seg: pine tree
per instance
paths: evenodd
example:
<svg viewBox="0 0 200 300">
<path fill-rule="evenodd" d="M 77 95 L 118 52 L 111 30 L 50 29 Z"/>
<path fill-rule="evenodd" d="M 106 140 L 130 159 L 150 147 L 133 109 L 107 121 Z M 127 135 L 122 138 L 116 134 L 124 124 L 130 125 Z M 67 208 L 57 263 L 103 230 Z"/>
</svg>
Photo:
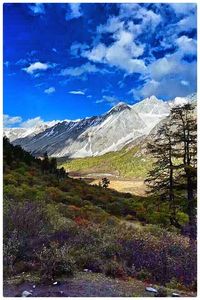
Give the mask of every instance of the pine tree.
<svg viewBox="0 0 200 300">
<path fill-rule="evenodd" d="M 56 158 L 51 158 L 49 168 L 50 168 L 50 172 L 52 173 L 56 173 L 57 166 L 57 162 Z"/>
<path fill-rule="evenodd" d="M 49 169 L 50 165 L 48 155 L 46 151 L 43 156 L 43 159 L 41 164 L 41 168 L 43 173 L 48 173 L 49 171 Z"/>
<path fill-rule="evenodd" d="M 185 186 L 187 194 L 186 207 L 186 211 L 189 217 L 190 235 L 192 238 L 196 235 L 195 231 L 196 223 L 196 200 L 197 178 L 197 124 L 193 104 L 186 104 L 181 107 L 174 107 L 171 111 L 171 118 L 173 123 L 177 129 L 174 134 L 176 143 L 181 146 L 178 147 L 175 155 L 176 159 L 180 161 L 179 169 L 181 170 L 179 179 L 181 186 Z"/>
<path fill-rule="evenodd" d="M 174 147 L 175 143 L 171 128 L 170 120 L 161 126 L 156 135 L 153 139 L 151 143 L 148 143 L 147 148 L 149 152 L 153 157 L 154 161 L 153 165 L 153 169 L 149 172 L 148 177 L 145 182 L 146 182 L 149 188 L 149 193 L 154 194 L 159 200 L 159 201 L 168 203 L 169 207 L 171 224 L 179 228 L 181 228 L 177 220 L 176 213 L 177 215 L 177 204 L 175 200 L 175 172 L 177 167 L 173 161 L 173 155 Z"/>
<path fill-rule="evenodd" d="M 149 176 L 146 181 L 149 187 L 149 192 L 159 196 L 159 199 L 169 203 L 170 219 L 171 223 L 177 227 L 180 227 L 176 217 L 176 213 L 177 209 L 180 209 L 188 214 L 190 231 L 190 237 L 194 238 L 196 234 L 196 199 L 197 177 L 197 129 L 196 118 L 193 105 L 191 104 L 187 104 L 185 105 L 172 108 L 170 116 L 167 123 L 164 124 L 158 131 L 152 142 L 148 144 L 148 149 L 154 158 L 155 159 L 154 168 L 149 172 Z"/>
</svg>

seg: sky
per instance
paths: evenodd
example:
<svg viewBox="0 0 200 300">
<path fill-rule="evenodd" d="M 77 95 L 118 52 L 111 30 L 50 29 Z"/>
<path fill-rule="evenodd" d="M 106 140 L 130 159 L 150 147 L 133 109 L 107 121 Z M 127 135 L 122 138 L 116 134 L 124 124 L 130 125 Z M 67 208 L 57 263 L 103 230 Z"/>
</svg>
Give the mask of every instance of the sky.
<svg viewBox="0 0 200 300">
<path fill-rule="evenodd" d="M 121 101 L 132 104 L 152 95 L 164 100 L 169 100 L 196 92 L 197 80 L 197 42 L 196 5 L 184 3 L 170 4 L 151 4 L 93 3 L 81 4 L 52 3 L 44 4 L 40 3 L 18 4 L 5 3 L 4 8 L 3 45 L 4 75 L 3 87 L 4 111 L 4 127 L 29 127 L 52 120 L 75 119 L 102 114 Z"/>
</svg>

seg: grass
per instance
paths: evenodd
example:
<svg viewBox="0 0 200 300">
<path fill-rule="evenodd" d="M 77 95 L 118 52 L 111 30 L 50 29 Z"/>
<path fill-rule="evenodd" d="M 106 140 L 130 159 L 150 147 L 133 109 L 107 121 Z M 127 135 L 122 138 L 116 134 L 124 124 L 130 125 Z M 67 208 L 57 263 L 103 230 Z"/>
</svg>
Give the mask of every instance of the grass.
<svg viewBox="0 0 200 300">
<path fill-rule="evenodd" d="M 62 166 L 69 172 L 75 172 L 84 174 L 85 173 L 92 173 L 96 172 L 103 173 L 109 173 L 126 178 L 145 178 L 152 165 L 152 161 L 147 155 L 142 153 L 142 149 L 138 146 L 134 146 L 136 147 L 130 148 L 126 147 L 119 151 L 115 152 L 110 152 L 105 154 L 101 156 L 81 158 L 71 160 L 67 160 L 59 165 Z"/>
</svg>

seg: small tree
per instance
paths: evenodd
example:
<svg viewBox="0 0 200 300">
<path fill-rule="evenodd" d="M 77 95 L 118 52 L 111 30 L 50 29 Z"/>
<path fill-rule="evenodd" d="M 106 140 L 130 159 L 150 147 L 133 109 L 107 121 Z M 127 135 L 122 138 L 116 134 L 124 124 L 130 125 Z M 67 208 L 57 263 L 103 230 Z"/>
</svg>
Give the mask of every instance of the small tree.
<svg viewBox="0 0 200 300">
<path fill-rule="evenodd" d="M 101 186 L 106 189 L 106 187 L 107 189 L 110 183 L 110 180 L 108 178 L 104 177 L 103 179 L 102 177 Z"/>
<path fill-rule="evenodd" d="M 42 172 L 45 174 L 46 173 L 48 173 L 50 165 L 48 155 L 46 151 L 43 156 L 43 159 L 41 165 Z"/>
</svg>

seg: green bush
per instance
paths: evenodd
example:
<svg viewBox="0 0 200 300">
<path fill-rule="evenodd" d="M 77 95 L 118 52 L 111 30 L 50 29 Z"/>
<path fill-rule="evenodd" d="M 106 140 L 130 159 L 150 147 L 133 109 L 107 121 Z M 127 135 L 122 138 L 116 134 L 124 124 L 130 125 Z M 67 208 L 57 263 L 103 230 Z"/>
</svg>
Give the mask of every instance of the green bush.
<svg viewBox="0 0 200 300">
<path fill-rule="evenodd" d="M 137 280 L 138 279 L 143 281 L 150 280 L 152 276 L 150 272 L 144 269 L 142 269 L 136 273 Z"/>
</svg>

